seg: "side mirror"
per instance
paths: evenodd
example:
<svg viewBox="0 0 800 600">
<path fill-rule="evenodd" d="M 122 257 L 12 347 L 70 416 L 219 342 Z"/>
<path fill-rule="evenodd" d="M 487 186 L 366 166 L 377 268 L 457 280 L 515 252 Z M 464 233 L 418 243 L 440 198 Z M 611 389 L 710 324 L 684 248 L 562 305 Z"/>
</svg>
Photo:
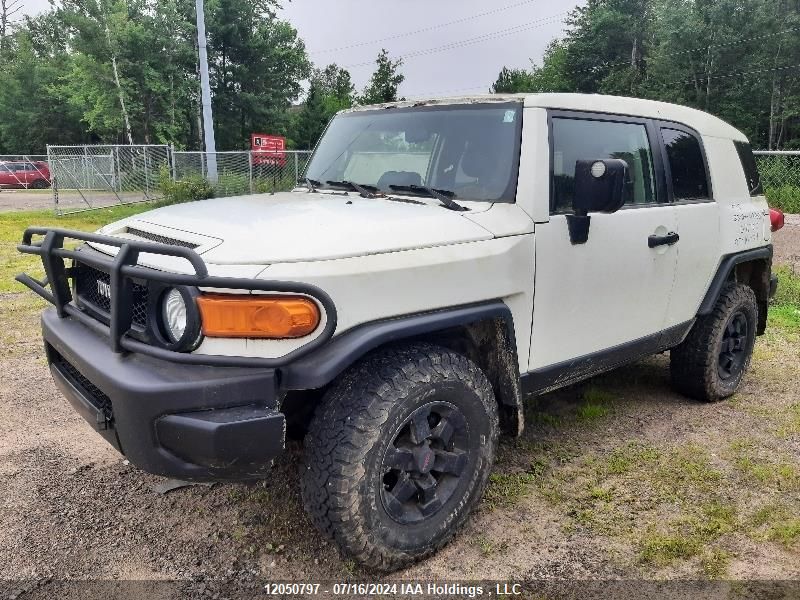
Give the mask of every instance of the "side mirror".
<svg viewBox="0 0 800 600">
<path fill-rule="evenodd" d="M 625 203 L 624 189 L 628 176 L 628 164 L 622 159 L 603 159 L 601 160 L 576 160 L 574 186 L 573 208 L 574 214 L 567 216 L 570 238 L 573 245 L 587 243 L 590 224 L 590 212 L 612 213 L 617 212 Z"/>
</svg>

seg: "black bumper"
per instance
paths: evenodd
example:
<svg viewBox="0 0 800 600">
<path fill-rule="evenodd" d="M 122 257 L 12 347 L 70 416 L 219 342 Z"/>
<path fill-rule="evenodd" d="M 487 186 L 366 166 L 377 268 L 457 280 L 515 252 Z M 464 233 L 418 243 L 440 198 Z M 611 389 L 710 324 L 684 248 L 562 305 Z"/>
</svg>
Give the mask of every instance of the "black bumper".
<svg viewBox="0 0 800 600">
<path fill-rule="evenodd" d="M 283 451 L 285 439 L 285 418 L 278 410 L 279 401 L 277 381 L 274 369 L 186 365 L 134 353 L 118 354 L 109 351 L 108 340 L 71 317 L 60 318 L 54 309 L 48 309 L 42 316 L 42 328 L 50 369 L 56 384 L 72 405 L 103 437 L 138 467 L 153 474 L 194 481 L 257 478 L 266 475 L 273 459 Z"/>
</svg>

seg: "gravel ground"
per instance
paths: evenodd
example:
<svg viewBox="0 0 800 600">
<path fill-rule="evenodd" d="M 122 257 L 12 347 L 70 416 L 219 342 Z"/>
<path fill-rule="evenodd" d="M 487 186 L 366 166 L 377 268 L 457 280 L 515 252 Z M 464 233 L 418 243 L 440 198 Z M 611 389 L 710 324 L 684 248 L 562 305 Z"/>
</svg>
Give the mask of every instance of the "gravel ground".
<svg viewBox="0 0 800 600">
<path fill-rule="evenodd" d="M 800 215 L 785 215 L 785 227 L 774 234 L 774 243 L 775 253 L 774 260 L 779 263 L 792 265 L 796 273 L 800 271 Z"/>
<path fill-rule="evenodd" d="M 103 191 L 85 190 L 81 193 L 73 190 L 61 190 L 59 194 L 59 209 L 67 211 L 110 206 L 118 205 L 121 199 L 125 202 L 137 202 L 143 200 L 140 193 L 121 193 L 118 198 L 116 194 Z M 54 209 L 53 190 L 36 190 L 14 189 L 0 189 L 0 212 L 43 210 Z"/>
<path fill-rule="evenodd" d="M 798 337 L 769 335 L 759 341 L 751 373 L 733 402 L 700 406 L 670 392 L 666 357 L 656 357 L 537 400 L 531 407 L 524 438 L 502 443 L 497 468 L 484 503 L 454 542 L 430 560 L 386 579 L 512 579 L 521 581 L 579 579 L 708 579 L 767 580 L 800 579 L 800 548 L 795 537 L 782 538 L 780 514 L 797 515 L 800 508 L 800 428 L 800 421 L 790 421 L 800 402 Z M 0 597 L 105 597 L 116 589 L 96 581 L 140 580 L 137 588 L 124 588 L 124 597 L 250 596 L 267 580 L 377 580 L 345 559 L 313 529 L 300 508 L 296 469 L 301 449 L 295 442 L 277 463 L 272 477 L 261 483 L 185 487 L 162 495 L 154 490 L 163 480 L 134 469 L 69 408 L 51 382 L 38 339 L 36 315 L 41 306 L 26 294 L 0 295 L 0 490 Z M 775 239 L 778 260 L 799 265 L 800 223 L 791 221 Z M 64 580 L 95 581 L 95 587 L 64 584 Z M 732 510 L 719 517 L 714 506 L 730 506 Z M 603 410 L 587 410 L 592 401 Z"/>
</svg>

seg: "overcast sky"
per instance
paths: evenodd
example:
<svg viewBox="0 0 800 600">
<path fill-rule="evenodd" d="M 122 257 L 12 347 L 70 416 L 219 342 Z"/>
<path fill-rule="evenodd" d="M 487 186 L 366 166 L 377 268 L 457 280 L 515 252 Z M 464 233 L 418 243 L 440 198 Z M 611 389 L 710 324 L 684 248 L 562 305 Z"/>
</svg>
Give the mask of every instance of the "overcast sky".
<svg viewBox="0 0 800 600">
<path fill-rule="evenodd" d="M 528 68 L 531 59 L 539 63 L 545 47 L 554 38 L 561 35 L 565 13 L 583 0 L 499 0 L 495 3 L 484 0 L 294 0 L 284 3 L 283 17 L 292 23 L 305 41 L 311 59 L 318 67 L 334 62 L 349 69 L 358 89 L 362 90 L 374 68 L 374 59 L 383 46 L 394 57 L 404 57 L 403 73 L 407 76 L 400 93 L 406 97 L 433 96 L 487 92 L 502 66 Z M 48 8 L 47 0 L 22 0 L 27 12 L 34 13 Z"/>
</svg>

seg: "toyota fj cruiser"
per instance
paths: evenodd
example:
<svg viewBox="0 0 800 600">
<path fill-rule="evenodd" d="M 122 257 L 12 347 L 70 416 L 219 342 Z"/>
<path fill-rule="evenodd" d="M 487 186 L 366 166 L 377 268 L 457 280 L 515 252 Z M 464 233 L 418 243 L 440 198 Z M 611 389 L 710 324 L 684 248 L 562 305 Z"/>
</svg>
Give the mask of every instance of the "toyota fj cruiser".
<svg viewBox="0 0 800 600">
<path fill-rule="evenodd" d="M 375 569 L 390 570 L 428 556 L 449 541 L 479 501 L 488 481 L 499 434 L 518 435 L 523 429 L 523 398 L 573 383 L 648 355 L 669 350 L 675 390 L 703 402 L 731 397 L 748 368 L 756 336 L 765 331 L 768 302 L 778 283 L 772 275 L 771 219 L 745 135 L 713 116 L 688 108 L 649 101 L 603 96 L 542 94 L 396 103 L 341 112 L 332 120 L 307 167 L 307 185 L 292 192 L 216 199 L 161 208 L 111 224 L 92 234 L 48 228 L 28 228 L 19 250 L 41 256 L 47 276 L 42 282 L 22 273 L 17 279 L 55 305 L 42 315 L 42 330 L 53 379 L 74 408 L 135 465 L 152 473 L 195 481 L 265 477 L 289 434 L 306 434 L 301 479 L 303 502 L 315 525 L 349 555 Z M 66 239 L 84 241 L 76 250 L 64 245 Z"/>
</svg>

